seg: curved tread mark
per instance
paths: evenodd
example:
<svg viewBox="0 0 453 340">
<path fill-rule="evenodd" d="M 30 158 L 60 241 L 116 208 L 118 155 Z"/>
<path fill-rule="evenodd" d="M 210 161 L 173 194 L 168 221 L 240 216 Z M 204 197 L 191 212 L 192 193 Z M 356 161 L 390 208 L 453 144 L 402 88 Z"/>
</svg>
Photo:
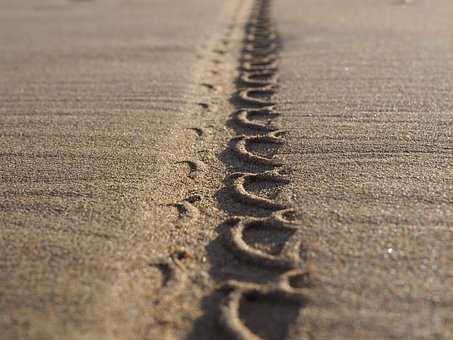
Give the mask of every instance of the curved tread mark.
<svg viewBox="0 0 453 340">
<path fill-rule="evenodd" d="M 270 31 L 262 32 L 256 32 L 256 30 L 252 30 L 246 35 L 245 40 L 246 43 L 252 43 L 259 42 L 264 40 L 264 41 L 272 43 L 276 41 L 277 40 L 277 36 L 274 32 Z"/>
<path fill-rule="evenodd" d="M 241 319 L 240 314 L 241 303 L 248 297 L 255 299 L 269 299 L 279 304 L 281 300 L 302 305 L 306 300 L 305 293 L 305 288 L 296 288 L 291 285 L 290 280 L 295 277 L 299 277 L 309 281 L 309 274 L 300 269 L 294 269 L 280 276 L 277 282 L 273 283 L 259 285 L 259 284 L 241 282 L 233 280 L 227 281 L 221 288 L 226 291 L 227 295 L 220 309 L 220 322 L 229 335 L 236 339 L 245 340 L 263 340 L 262 338 L 250 331 Z"/>
<path fill-rule="evenodd" d="M 275 105 L 270 99 L 257 97 L 256 95 L 271 95 L 275 92 L 274 88 L 270 86 L 265 86 L 267 87 L 254 88 L 246 89 L 239 91 L 239 97 L 242 101 L 247 103 L 248 104 L 258 106 L 264 106 Z"/>
<path fill-rule="evenodd" d="M 241 57 L 241 61 L 244 62 L 251 62 L 256 63 L 269 64 L 278 60 L 278 58 L 277 54 L 273 53 L 265 56 L 254 56 L 253 54 L 249 53 L 243 53 Z"/>
<path fill-rule="evenodd" d="M 275 85 L 277 84 L 276 77 L 273 73 L 265 74 L 264 74 L 260 72 L 244 72 L 244 73 L 240 75 L 240 81 L 247 86 L 254 87 L 262 87 Z M 260 78 L 266 78 L 264 79 L 258 79 Z"/>
<path fill-rule="evenodd" d="M 224 298 L 223 304 L 220 308 L 220 317 L 219 319 L 220 323 L 228 334 L 232 339 L 241 340 L 263 340 L 262 338 L 256 335 L 249 330 L 242 321 L 240 317 L 240 310 L 241 302 L 245 293 L 243 289 L 234 289 L 230 287 L 224 287 L 230 290 L 229 294 Z"/>
<path fill-rule="evenodd" d="M 255 71 L 242 71 L 241 75 L 242 74 L 248 74 L 254 77 L 275 77 L 276 80 L 278 78 L 273 70 L 257 70 Z"/>
<path fill-rule="evenodd" d="M 278 68 L 278 64 L 276 59 L 270 56 L 262 57 L 255 57 L 251 56 L 248 58 L 243 60 L 241 64 L 243 66 L 241 67 L 244 71 L 244 64 L 246 67 L 253 68 L 251 67 L 257 68 L 262 65 L 262 68 L 260 69 L 255 70 L 258 71 L 264 71 L 271 72 L 275 73 L 275 72 Z M 251 72 L 246 69 L 245 71 Z"/>
<path fill-rule="evenodd" d="M 255 62 L 251 61 L 247 61 L 243 63 L 242 62 L 241 69 L 244 71 L 251 72 L 266 71 L 270 71 L 275 72 L 278 68 L 277 62 L 264 63 L 263 61 L 261 64 L 258 60 Z"/>
<path fill-rule="evenodd" d="M 290 180 L 286 177 L 281 175 L 274 171 L 269 171 L 261 173 L 256 174 L 250 173 L 237 173 L 230 175 L 232 182 L 231 186 L 234 193 L 239 201 L 249 204 L 264 208 L 273 209 L 286 209 L 288 208 L 287 204 L 283 203 L 276 202 L 270 199 L 258 196 L 249 192 L 245 189 L 245 185 L 249 182 L 258 180 L 269 181 L 288 184 Z"/>
<path fill-rule="evenodd" d="M 272 111 L 272 107 L 266 107 L 259 109 L 242 109 L 234 113 L 234 117 L 235 121 L 240 125 L 244 127 L 251 128 L 261 131 L 270 132 L 278 130 L 278 128 L 272 120 L 274 118 L 280 116 L 280 114 Z M 268 122 L 264 123 L 258 121 L 254 121 L 249 118 L 254 115 L 263 115 L 269 117 Z"/>
<path fill-rule="evenodd" d="M 275 136 L 271 134 L 267 135 L 257 136 L 238 136 L 232 139 L 233 144 L 232 148 L 239 157 L 243 159 L 252 163 L 264 165 L 279 166 L 285 165 L 280 161 L 273 159 L 264 157 L 253 153 L 247 150 L 247 143 L 269 143 L 281 145 L 285 141 L 280 137 Z"/>
<path fill-rule="evenodd" d="M 256 47 L 255 44 L 246 44 L 244 47 L 244 52 L 252 55 L 256 57 L 268 56 L 268 55 L 276 53 L 278 49 L 278 45 L 274 42 L 273 42 L 264 46 Z"/>
<path fill-rule="evenodd" d="M 270 254 L 249 245 L 244 239 L 244 232 L 249 229 L 257 228 L 294 231 L 298 231 L 297 224 L 278 218 L 274 215 L 267 218 L 251 218 L 243 219 L 237 218 L 234 225 L 229 230 L 229 234 L 228 241 L 229 245 L 235 254 L 241 259 L 260 266 L 283 269 L 291 269 L 298 268 L 302 264 L 298 251 L 299 247 L 289 247 L 285 246 L 281 253 L 277 255 Z M 301 242 L 293 240 L 287 243 L 292 245 Z M 296 239 L 296 236 L 289 239 Z"/>
<path fill-rule="evenodd" d="M 272 217 L 276 220 L 282 223 L 287 223 L 291 224 L 298 225 L 298 219 L 299 215 L 301 215 L 300 211 L 299 211 L 295 209 L 283 209 L 285 210 L 280 210 L 273 213 Z"/>
</svg>

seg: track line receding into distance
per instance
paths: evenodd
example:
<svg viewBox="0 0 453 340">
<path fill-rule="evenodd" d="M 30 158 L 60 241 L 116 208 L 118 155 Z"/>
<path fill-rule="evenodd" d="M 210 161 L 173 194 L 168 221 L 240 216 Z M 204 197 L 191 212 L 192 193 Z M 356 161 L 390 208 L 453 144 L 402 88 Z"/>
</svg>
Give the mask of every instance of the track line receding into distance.
<svg viewBox="0 0 453 340">
<path fill-rule="evenodd" d="M 290 203 L 277 201 L 272 194 L 268 197 L 253 191 L 253 184 L 264 182 L 271 183 L 271 191 L 277 191 L 277 185 L 289 184 L 290 179 L 279 171 L 286 165 L 273 156 L 263 155 L 253 149 L 252 145 L 267 145 L 266 151 L 274 149 L 285 142 L 284 131 L 280 130 L 276 120 L 282 113 L 274 111 L 274 102 L 271 96 L 278 91 L 278 66 L 280 43 L 271 15 L 272 0 L 255 0 L 250 16 L 245 27 L 245 37 L 240 59 L 240 73 L 236 81 L 236 93 L 232 101 L 237 108 L 236 112 L 232 114 L 232 123 L 241 134 L 231 139 L 228 154 L 243 162 L 244 166 L 229 174 L 226 181 L 229 194 L 242 208 L 243 216 L 232 216 L 228 222 L 229 229 L 222 231 L 226 247 L 242 264 L 268 271 L 268 279 L 264 282 L 255 282 L 252 275 L 248 281 L 227 280 L 221 286 L 225 295 L 220 310 L 219 321 L 225 332 L 233 339 L 250 340 L 262 340 L 265 336 L 262 331 L 251 330 L 241 316 L 242 303 L 252 297 L 254 301 L 263 299 L 276 305 L 288 302 L 301 308 L 305 301 L 304 291 L 310 287 L 309 279 L 300 232 L 300 221 L 295 221 L 291 216 L 297 215 Z M 278 251 L 260 248 L 250 243 L 245 234 L 251 231 L 274 233 L 289 233 L 288 237 Z M 261 210 L 260 216 L 253 216 L 257 208 Z M 272 323 L 273 319 L 265 319 L 264 323 Z"/>
</svg>

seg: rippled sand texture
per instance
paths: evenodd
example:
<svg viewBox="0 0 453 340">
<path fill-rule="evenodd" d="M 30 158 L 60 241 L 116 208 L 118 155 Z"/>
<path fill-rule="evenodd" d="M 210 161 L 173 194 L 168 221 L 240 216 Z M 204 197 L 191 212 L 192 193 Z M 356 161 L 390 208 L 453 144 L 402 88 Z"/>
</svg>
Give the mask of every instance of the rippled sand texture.
<svg viewBox="0 0 453 340">
<path fill-rule="evenodd" d="M 452 2 L 448 0 L 234 0 L 230 1 L 106 0 L 0 0 L 0 340 L 33 339 L 271 340 L 300 339 L 453 339 L 453 255 L 452 115 L 453 43 Z"/>
<path fill-rule="evenodd" d="M 225 35 L 237 14 L 239 1 L 219 2 L 199 0 L 189 2 L 101 0 L 85 1 L 48 0 L 39 1 L 1 0 L 0 8 L 0 339 L 155 339 L 166 336 L 171 338 L 190 328 L 197 308 L 173 302 L 173 309 L 186 308 L 186 312 L 179 314 L 166 305 L 168 313 L 162 313 L 161 286 L 165 283 L 169 268 L 175 268 L 173 254 L 180 247 L 189 248 L 196 256 L 193 262 L 202 261 L 203 235 L 206 231 L 194 224 L 202 191 L 192 192 L 197 186 L 195 174 L 204 172 L 201 149 L 210 149 L 201 143 L 209 135 L 199 122 L 207 123 L 214 113 L 213 90 L 202 86 L 218 61 L 211 53 Z M 155 263 L 160 256 L 166 259 L 164 264 Z"/>
<path fill-rule="evenodd" d="M 431 1 L 417 0 L 401 2 L 390 0 L 302 1 L 282 0 L 275 3 L 275 16 L 278 20 L 280 33 L 285 42 L 280 65 L 280 90 L 276 96 L 277 109 L 286 113 L 282 118 L 282 127 L 289 131 L 287 144 L 283 146 L 284 160 L 295 167 L 292 184 L 287 190 L 306 217 L 305 236 L 311 247 L 311 262 L 318 275 L 317 287 L 323 291 L 310 294 L 312 302 L 305 310 L 297 329 L 318 339 L 447 339 L 453 338 L 453 320 L 452 313 L 453 255 L 450 245 L 453 239 L 453 161 L 452 118 L 453 80 L 451 34 L 453 26 L 450 16 L 453 6 L 450 1 Z"/>
</svg>

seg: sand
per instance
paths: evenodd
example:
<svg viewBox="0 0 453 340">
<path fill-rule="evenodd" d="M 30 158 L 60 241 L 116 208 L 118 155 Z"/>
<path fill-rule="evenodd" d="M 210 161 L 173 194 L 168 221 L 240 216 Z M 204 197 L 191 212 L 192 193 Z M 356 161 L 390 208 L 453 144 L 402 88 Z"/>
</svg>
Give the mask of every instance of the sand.
<svg viewBox="0 0 453 340">
<path fill-rule="evenodd" d="M 182 2 L 175 6 L 165 1 L 40 1 L 36 3 L 13 0 L 0 3 L 0 149 L 0 226 L 0 339 L 148 339 L 171 338 L 190 331 L 200 299 L 193 299 L 202 289 L 191 289 L 184 303 L 173 314 L 160 302 L 161 288 L 166 279 L 166 268 L 158 265 L 176 251 L 186 248 L 193 254 L 192 262 L 202 264 L 205 245 L 213 228 L 195 224 L 198 208 L 187 214 L 183 207 L 193 202 L 201 207 L 214 199 L 206 194 L 217 190 L 222 181 L 200 185 L 196 176 L 208 171 L 215 173 L 215 156 L 210 147 L 214 138 L 217 106 L 214 98 L 219 97 L 227 104 L 223 89 L 210 87 L 211 77 L 217 77 L 228 85 L 233 75 L 215 75 L 221 72 L 222 55 L 214 51 L 221 48 L 240 11 L 238 0 L 224 3 L 208 1 Z M 191 166 L 199 169 L 192 174 Z"/>
<path fill-rule="evenodd" d="M 0 2 L 0 339 L 410 339 L 451 339 L 452 261 L 450 246 L 452 240 L 451 55 L 451 2 L 374 0 L 186 1 L 80 1 L 46 0 L 38 2 L 4 0 Z"/>
<path fill-rule="evenodd" d="M 282 158 L 292 166 L 293 182 L 285 189 L 299 209 L 305 213 L 304 234 L 312 265 L 318 276 L 317 289 L 307 295 L 310 300 L 300 317 L 299 334 L 311 334 L 318 339 L 447 339 L 453 338 L 452 299 L 452 254 L 450 244 L 453 236 L 452 155 L 452 84 L 450 31 L 452 26 L 447 13 L 453 9 L 449 1 L 414 1 L 410 2 L 384 1 L 296 1 L 284 0 L 275 3 L 275 17 L 279 19 L 279 30 L 285 43 L 281 61 L 278 109 L 284 113 L 282 125 L 289 131 L 287 144 L 282 147 Z"/>
</svg>

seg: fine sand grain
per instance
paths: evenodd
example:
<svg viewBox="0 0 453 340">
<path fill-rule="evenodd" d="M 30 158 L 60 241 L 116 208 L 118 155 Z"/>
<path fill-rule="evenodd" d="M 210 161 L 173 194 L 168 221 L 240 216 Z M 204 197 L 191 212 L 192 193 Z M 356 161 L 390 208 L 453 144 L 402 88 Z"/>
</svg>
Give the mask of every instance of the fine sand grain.
<svg viewBox="0 0 453 340">
<path fill-rule="evenodd" d="M 0 1 L 0 339 L 178 339 L 191 330 L 191 321 L 201 313 L 200 296 L 207 285 L 199 267 L 205 265 L 205 247 L 220 215 L 213 210 L 213 194 L 221 184 L 221 164 L 212 152 L 217 132 L 225 127 L 224 121 L 218 122 L 217 112 L 228 113 L 228 86 L 232 86 L 233 64 L 222 52 L 224 48 L 234 49 L 233 29 L 245 10 L 239 1 L 217 2 L 201 0 L 173 3 L 166 1 L 81 1 L 49 0 L 37 1 Z M 183 301 L 174 296 L 181 293 L 189 266 L 195 266 L 195 280 L 185 292 Z"/>
<path fill-rule="evenodd" d="M 54 339 L 251 340 L 314 339 L 453 339 L 453 257 L 450 245 L 453 241 L 452 60 L 453 2 L 446 0 L 246 0 L 219 1 L 109 0 L 0 0 L 0 339 Z"/>
<path fill-rule="evenodd" d="M 300 316 L 294 337 L 324 339 L 453 339 L 453 254 L 451 248 L 453 237 L 452 78 L 452 2 L 416 0 L 409 2 L 363 0 L 331 1 L 303 1 L 283 0 L 275 2 L 274 15 L 278 19 L 279 31 L 285 43 L 280 65 L 280 89 L 277 96 L 278 110 L 282 112 L 282 126 L 289 131 L 287 143 L 283 145 L 281 158 L 293 167 L 292 181 L 285 191 L 304 215 L 303 233 L 311 255 L 309 260 L 317 274 L 316 289 L 306 297 L 311 301 Z"/>
</svg>

